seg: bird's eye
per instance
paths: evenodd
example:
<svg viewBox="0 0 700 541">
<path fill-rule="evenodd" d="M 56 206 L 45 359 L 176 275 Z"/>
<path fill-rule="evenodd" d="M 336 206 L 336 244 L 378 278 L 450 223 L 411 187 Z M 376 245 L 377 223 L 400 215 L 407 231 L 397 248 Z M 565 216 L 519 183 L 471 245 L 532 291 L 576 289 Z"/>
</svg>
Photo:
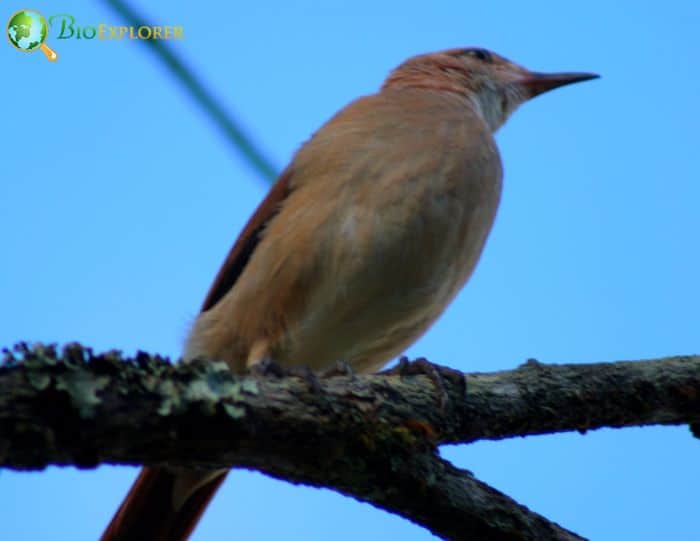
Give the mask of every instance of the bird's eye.
<svg viewBox="0 0 700 541">
<path fill-rule="evenodd" d="M 465 49 L 464 53 L 470 56 L 472 56 L 484 62 L 489 63 L 493 62 L 493 58 L 490 52 L 484 49 L 478 48 L 474 48 L 470 49 Z"/>
</svg>

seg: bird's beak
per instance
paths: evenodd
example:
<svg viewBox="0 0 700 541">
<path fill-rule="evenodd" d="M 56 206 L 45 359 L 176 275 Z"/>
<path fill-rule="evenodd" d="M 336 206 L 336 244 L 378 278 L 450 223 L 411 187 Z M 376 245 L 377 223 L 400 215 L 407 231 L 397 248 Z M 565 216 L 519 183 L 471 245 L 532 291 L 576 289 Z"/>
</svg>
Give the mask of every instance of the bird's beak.
<svg viewBox="0 0 700 541">
<path fill-rule="evenodd" d="M 559 87 L 570 84 L 598 78 L 599 75 L 591 73 L 549 73 L 529 72 L 521 79 L 520 84 L 529 91 L 531 98 Z"/>
</svg>

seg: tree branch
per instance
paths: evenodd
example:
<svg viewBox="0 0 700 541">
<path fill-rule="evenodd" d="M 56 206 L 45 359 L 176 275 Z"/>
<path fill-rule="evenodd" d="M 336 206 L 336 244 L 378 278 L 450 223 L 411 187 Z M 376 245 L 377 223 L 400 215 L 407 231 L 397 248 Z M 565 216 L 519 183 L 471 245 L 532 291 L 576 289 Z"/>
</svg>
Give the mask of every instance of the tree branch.
<svg viewBox="0 0 700 541">
<path fill-rule="evenodd" d="M 532 360 L 515 370 L 489 374 L 463 374 L 434 365 L 441 378 L 418 375 L 330 376 L 321 378 L 236 376 L 222 363 L 211 362 L 171 365 L 164 359 L 142 353 L 126 361 L 116 352 L 99 355 L 73 344 L 59 354 L 51 347 L 17 345 L 14 354 L 6 351 L 0 375 L 0 466 L 36 470 L 50 464 L 92 467 L 100 463 L 164 465 L 174 467 L 249 467 L 289 481 L 332 488 L 405 517 L 448 539 L 580 539 L 438 457 L 435 445 L 610 426 L 689 423 L 700 421 L 700 357 L 677 357 L 652 361 L 570 365 L 543 365 Z"/>
</svg>

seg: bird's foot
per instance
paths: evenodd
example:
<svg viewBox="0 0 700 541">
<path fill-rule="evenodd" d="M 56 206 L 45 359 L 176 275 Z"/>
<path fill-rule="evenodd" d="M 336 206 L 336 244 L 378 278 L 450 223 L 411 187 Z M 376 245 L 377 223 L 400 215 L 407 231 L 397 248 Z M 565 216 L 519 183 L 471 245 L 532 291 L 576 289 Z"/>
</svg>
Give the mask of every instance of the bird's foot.
<svg viewBox="0 0 700 541">
<path fill-rule="evenodd" d="M 325 378 L 329 377 L 342 376 L 354 377 L 355 373 L 351 365 L 343 360 L 337 360 L 334 365 L 321 372 L 321 377 Z"/>
<path fill-rule="evenodd" d="M 249 367 L 248 370 L 250 374 L 256 376 L 281 378 L 286 377 L 297 377 L 304 380 L 314 392 L 318 392 L 321 388 L 317 377 L 309 367 L 308 365 L 298 365 L 290 367 L 284 367 L 274 361 L 269 357 L 265 357 Z"/>
<path fill-rule="evenodd" d="M 305 364 L 301 365 L 296 365 L 287 369 L 287 375 L 297 377 L 305 381 L 311 390 L 317 393 L 321 391 L 321 386 L 317 376 L 308 365 Z"/>
<path fill-rule="evenodd" d="M 280 365 L 274 361 L 269 357 L 265 356 L 260 361 L 256 362 L 248 367 L 248 372 L 252 375 L 256 376 L 281 378 L 287 375 L 287 371 Z"/>
<path fill-rule="evenodd" d="M 439 395 L 439 403 L 442 410 L 444 410 L 449 402 L 449 394 L 447 390 L 446 382 L 450 382 L 459 386 L 463 397 L 466 395 L 466 379 L 463 373 L 448 367 L 433 364 L 424 358 L 419 358 L 410 363 L 407 357 L 403 356 L 395 367 L 381 372 L 381 374 L 388 375 L 397 375 L 401 377 L 420 375 L 425 375 L 432 381 Z"/>
</svg>

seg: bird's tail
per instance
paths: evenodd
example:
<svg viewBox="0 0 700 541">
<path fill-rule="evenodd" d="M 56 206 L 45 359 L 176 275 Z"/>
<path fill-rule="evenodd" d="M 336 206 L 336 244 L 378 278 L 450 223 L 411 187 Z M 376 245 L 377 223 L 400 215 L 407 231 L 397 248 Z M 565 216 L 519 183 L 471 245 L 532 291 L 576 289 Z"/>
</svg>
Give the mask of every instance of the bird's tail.
<svg viewBox="0 0 700 541">
<path fill-rule="evenodd" d="M 226 476 L 226 470 L 212 471 L 172 471 L 161 468 L 144 467 L 140 473 L 100 540 L 105 541 L 184 541 L 188 538 L 207 506 Z"/>
</svg>

